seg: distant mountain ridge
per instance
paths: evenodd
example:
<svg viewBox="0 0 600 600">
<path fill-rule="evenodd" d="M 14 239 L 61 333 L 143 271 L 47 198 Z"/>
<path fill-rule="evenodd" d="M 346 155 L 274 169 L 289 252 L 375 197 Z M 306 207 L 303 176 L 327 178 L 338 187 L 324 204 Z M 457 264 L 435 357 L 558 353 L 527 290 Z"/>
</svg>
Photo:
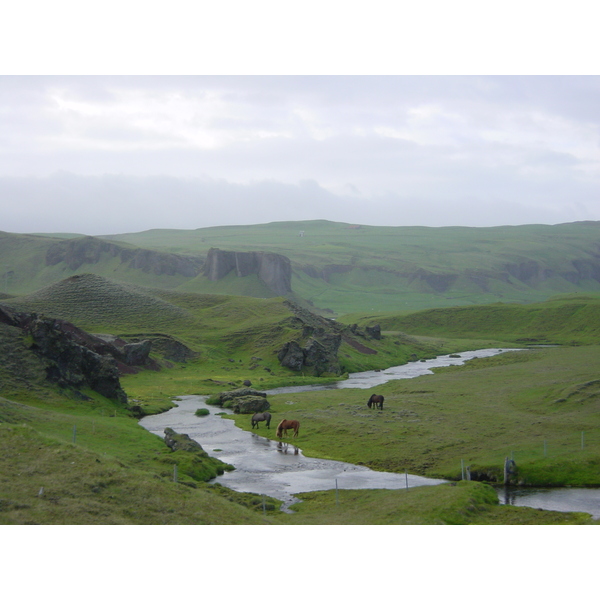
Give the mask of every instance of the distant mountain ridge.
<svg viewBox="0 0 600 600">
<path fill-rule="evenodd" d="M 0 233 L 0 256 L 4 270 L 0 274 L 0 294 L 24 294 L 70 276 L 89 272 L 117 281 L 167 289 L 205 293 L 263 297 L 286 296 L 318 311 L 342 314 L 347 312 L 405 310 L 498 302 L 538 302 L 560 293 L 600 292 L 600 222 L 582 222 L 553 225 L 531 225 L 483 228 L 457 227 L 378 227 L 323 221 L 308 221 L 190 230 L 156 230 L 98 238 L 87 236 L 63 238 Z"/>
</svg>

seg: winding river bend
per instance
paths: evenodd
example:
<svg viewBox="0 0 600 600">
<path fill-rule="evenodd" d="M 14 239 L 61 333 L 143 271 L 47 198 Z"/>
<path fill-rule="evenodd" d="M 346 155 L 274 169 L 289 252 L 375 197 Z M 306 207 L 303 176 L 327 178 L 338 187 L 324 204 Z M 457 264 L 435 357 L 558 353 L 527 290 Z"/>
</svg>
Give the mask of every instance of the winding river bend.
<svg viewBox="0 0 600 600">
<path fill-rule="evenodd" d="M 401 489 L 425 485 L 436 485 L 445 481 L 412 475 L 373 471 L 365 467 L 343 462 L 305 457 L 300 449 L 289 443 L 273 441 L 238 428 L 233 420 L 221 418 L 217 413 L 233 413 L 220 407 L 206 405 L 203 396 L 181 396 L 176 399 L 177 406 L 163 414 L 149 416 L 140 420 L 140 424 L 149 431 L 164 438 L 164 428 L 169 427 L 180 433 L 185 433 L 198 442 L 208 454 L 234 466 L 235 470 L 218 477 L 214 481 L 237 491 L 264 494 L 283 501 L 282 510 L 289 511 L 289 506 L 298 501 L 295 495 L 302 492 L 332 489 Z M 410 363 L 388 369 L 351 374 L 347 380 L 324 386 L 297 386 L 268 390 L 269 395 L 326 389 L 367 389 L 394 379 L 412 378 L 432 373 L 431 368 L 462 364 L 473 358 L 490 356 L 511 350 L 486 349 L 439 357 L 425 361 Z M 600 519 L 600 490 L 571 490 L 571 494 L 563 494 L 562 498 L 552 496 L 565 490 L 541 490 L 507 493 L 503 489 L 499 493 L 499 500 L 503 503 L 565 511 L 574 510 L 587 512 Z M 207 408 L 210 415 L 200 418 L 195 415 L 197 408 Z"/>
</svg>

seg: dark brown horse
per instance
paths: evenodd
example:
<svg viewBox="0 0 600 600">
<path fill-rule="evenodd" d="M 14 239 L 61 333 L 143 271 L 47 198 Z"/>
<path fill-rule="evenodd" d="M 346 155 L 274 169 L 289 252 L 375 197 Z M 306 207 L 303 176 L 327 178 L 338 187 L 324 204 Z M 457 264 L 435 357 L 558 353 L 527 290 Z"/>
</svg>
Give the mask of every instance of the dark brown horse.
<svg viewBox="0 0 600 600">
<path fill-rule="evenodd" d="M 383 410 L 384 396 L 380 395 L 373 394 L 369 399 L 366 405 L 370 408 L 376 407 L 378 406 L 380 410 Z"/>
<path fill-rule="evenodd" d="M 256 413 L 252 416 L 251 420 L 252 428 L 259 428 L 258 423 L 265 420 L 267 428 L 270 428 L 271 414 L 267 412 L 262 413 Z"/>
<path fill-rule="evenodd" d="M 300 427 L 299 421 L 295 420 L 287 420 L 283 419 L 279 424 L 276 431 L 276 436 L 280 438 L 284 436 L 286 437 L 288 436 L 287 429 L 294 429 L 294 437 L 298 437 L 299 425 Z"/>
</svg>

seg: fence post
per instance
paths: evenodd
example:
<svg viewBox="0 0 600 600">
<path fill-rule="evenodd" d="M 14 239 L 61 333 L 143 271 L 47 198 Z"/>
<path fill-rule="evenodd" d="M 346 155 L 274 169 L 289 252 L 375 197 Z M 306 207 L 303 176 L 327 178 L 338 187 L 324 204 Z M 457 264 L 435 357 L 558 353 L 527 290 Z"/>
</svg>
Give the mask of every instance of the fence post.
<svg viewBox="0 0 600 600">
<path fill-rule="evenodd" d="M 176 484 L 178 480 L 178 465 L 176 464 L 174 464 L 173 480 Z"/>
<path fill-rule="evenodd" d="M 407 491 L 409 489 L 408 480 L 408 474 L 406 468 L 405 470 L 405 479 L 406 487 Z"/>
<path fill-rule="evenodd" d="M 510 476 L 516 473 L 516 463 L 512 458 L 506 457 L 504 465 L 504 485 L 508 485 L 510 482 Z M 512 452 L 511 455 L 512 457 Z"/>
<path fill-rule="evenodd" d="M 76 442 L 76 425 L 73 426 L 73 430 L 72 443 L 75 444 Z"/>
<path fill-rule="evenodd" d="M 335 481 L 336 487 L 336 505 L 340 504 L 339 503 L 338 494 L 338 481 L 336 477 Z"/>
</svg>

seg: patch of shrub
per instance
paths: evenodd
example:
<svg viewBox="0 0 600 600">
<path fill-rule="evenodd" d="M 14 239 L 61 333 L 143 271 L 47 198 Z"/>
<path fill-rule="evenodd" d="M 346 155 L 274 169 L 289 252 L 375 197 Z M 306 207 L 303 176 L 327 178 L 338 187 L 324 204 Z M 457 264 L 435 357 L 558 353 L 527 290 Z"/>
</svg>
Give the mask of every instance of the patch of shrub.
<svg viewBox="0 0 600 600">
<path fill-rule="evenodd" d="M 200 408 L 195 411 L 195 415 L 199 417 L 206 416 L 210 414 L 210 412 L 208 409 L 204 408 Z"/>
</svg>

